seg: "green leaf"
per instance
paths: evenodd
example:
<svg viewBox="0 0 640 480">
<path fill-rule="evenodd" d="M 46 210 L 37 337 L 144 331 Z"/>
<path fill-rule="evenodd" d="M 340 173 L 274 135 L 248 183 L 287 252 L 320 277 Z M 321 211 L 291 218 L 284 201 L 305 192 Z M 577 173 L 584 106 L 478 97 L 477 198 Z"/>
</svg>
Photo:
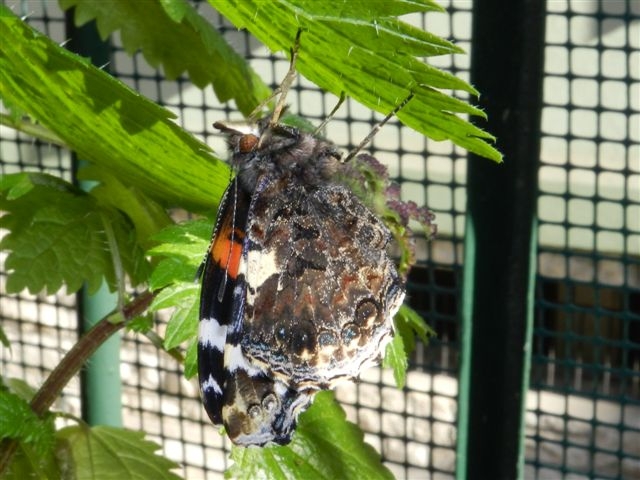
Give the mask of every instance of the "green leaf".
<svg viewBox="0 0 640 480">
<path fill-rule="evenodd" d="M 167 350 L 178 347 L 187 341 L 187 352 L 184 361 L 185 378 L 192 378 L 197 372 L 197 341 L 199 314 L 199 297 L 200 285 L 193 282 L 178 282 L 166 287 L 159 292 L 150 306 L 148 311 L 152 312 L 167 308 L 174 308 L 167 324 L 163 346 Z"/>
<path fill-rule="evenodd" d="M 104 277 L 113 292 L 119 280 L 117 270 L 124 269 L 135 284 L 146 278 L 148 267 L 142 251 L 135 241 L 135 233 L 128 220 L 118 210 L 101 207 L 94 198 L 60 179 L 45 174 L 31 173 L 0 176 L 0 210 L 8 212 L 0 218 L 0 227 L 10 231 L 0 241 L 0 248 L 9 252 L 5 264 L 8 274 L 6 288 L 8 292 L 15 293 L 27 289 L 34 294 L 44 290 L 50 293 L 58 291 L 64 282 L 68 293 L 76 292 L 86 281 L 90 292 L 95 292 L 100 286 Z M 118 269 L 114 264 L 118 258 Z"/>
<path fill-rule="evenodd" d="M 404 388 L 406 377 L 406 373 L 408 366 L 408 356 L 414 351 L 416 344 L 415 336 L 419 338 L 427 345 L 430 337 L 435 336 L 435 332 L 430 328 L 418 313 L 404 303 L 400 308 L 394 318 L 395 333 L 392 341 L 387 345 L 383 362 L 383 367 L 388 367 L 393 369 L 395 382 L 398 388 Z"/>
<path fill-rule="evenodd" d="M 194 335 L 193 341 L 188 345 L 184 359 L 184 374 L 187 379 L 194 377 L 198 372 L 198 347 L 198 343 Z"/>
<path fill-rule="evenodd" d="M 313 0 L 280 0 L 267 2 L 260 0 L 237 0 L 220 2 L 208 1 L 239 28 L 246 28 L 273 51 L 290 50 L 294 45 L 297 31 L 302 27 L 297 70 L 321 88 L 338 96 L 343 92 L 369 108 L 385 114 L 391 111 L 413 92 L 416 96 L 396 115 L 404 124 L 435 140 L 449 140 L 474 153 L 501 162 L 501 154 L 488 143 L 495 140 L 493 136 L 470 123 L 459 115 L 486 116 L 481 110 L 438 90 L 443 89 L 460 90 L 477 95 L 475 89 L 462 80 L 428 65 L 420 58 L 436 55 L 459 53 L 460 49 L 453 44 L 399 20 L 398 15 L 440 9 L 433 1 L 392 0 L 373 2 L 369 0 L 354 0 L 338 3 Z"/>
<path fill-rule="evenodd" d="M 97 426 L 89 428 L 84 426 L 74 426 L 62 429 L 57 433 L 58 441 L 58 448 L 57 453 L 63 472 L 64 478 L 91 479 L 119 479 L 142 480 L 152 479 L 156 480 L 173 479 L 181 478 L 170 471 L 179 467 L 176 463 L 154 453 L 161 448 L 158 444 L 144 439 L 144 433 L 106 426 Z"/>
<path fill-rule="evenodd" d="M 371 446 L 364 442 L 363 431 L 356 425 L 347 421 L 344 411 L 334 399 L 332 392 L 326 391 L 317 394 L 312 406 L 300 416 L 299 424 L 291 444 L 287 446 L 268 446 L 264 448 L 251 448 L 233 447 L 231 457 L 235 464 L 226 471 L 225 477 L 251 480 L 258 478 L 268 478 L 274 480 L 297 479 L 340 480 L 357 479 L 394 479 L 391 473 L 381 462 L 381 457 Z"/>
<path fill-rule="evenodd" d="M 178 346 L 183 342 L 189 340 L 194 340 L 197 335 L 198 323 L 198 301 L 200 285 L 193 282 L 189 283 L 181 282 L 167 287 L 160 291 L 150 306 L 150 311 L 156 311 L 160 309 L 173 307 L 174 310 L 168 323 L 165 335 L 164 347 L 168 350 Z"/>
<path fill-rule="evenodd" d="M 128 331 L 133 331 L 139 333 L 145 333 L 152 329 L 154 325 L 154 317 L 151 315 L 143 315 L 134 318 L 128 321 L 126 327 Z"/>
<path fill-rule="evenodd" d="M 405 348 L 402 335 L 396 333 L 391 342 L 387 345 L 383 361 L 383 367 L 392 368 L 397 388 L 401 389 L 405 386 L 406 378 L 406 374 L 408 366 L 408 357 Z"/>
<path fill-rule="evenodd" d="M 119 178 L 103 168 L 93 165 L 89 165 L 79 170 L 77 178 L 81 180 L 91 180 L 100 182 L 91 191 L 91 195 L 97 199 L 101 204 L 116 208 L 125 213 L 134 225 L 138 243 L 145 247 L 150 247 L 149 241 L 150 237 L 166 226 L 170 225 L 172 221 L 164 207 L 154 201 L 133 185 L 128 185 L 122 182 Z"/>
<path fill-rule="evenodd" d="M 24 443 L 19 443 L 16 451 L 4 475 L 2 476 L 3 480 L 20 480 L 27 479 L 50 480 L 59 480 L 62 478 L 55 454 L 53 449 L 44 453 L 36 451 L 30 444 Z"/>
<path fill-rule="evenodd" d="M 26 113 L 20 112 L 17 118 L 11 111 L 12 115 L 0 114 L 0 125 L 6 126 L 21 132 L 33 138 L 49 144 L 60 146 L 64 146 L 64 142 L 52 132 L 41 125 L 35 123 L 28 118 Z M 7 101 L 4 98 L 2 102 L 5 109 Z"/>
<path fill-rule="evenodd" d="M 44 456 L 53 450 L 54 442 L 54 425 L 52 417 L 48 416 L 41 418 L 36 415 L 31 408 L 28 402 L 18 395 L 4 390 L 0 390 L 0 439 L 14 439 L 29 445 L 36 454 Z"/>
<path fill-rule="evenodd" d="M 437 334 L 414 309 L 405 304 L 399 310 L 394 320 L 396 328 L 405 343 L 405 349 L 407 354 L 411 354 L 415 348 L 415 337 L 417 336 L 425 345 L 429 343 L 429 339 Z"/>
<path fill-rule="evenodd" d="M 100 36 L 105 39 L 115 31 L 119 31 L 124 49 L 131 55 L 140 50 L 149 64 L 154 67 L 163 66 L 167 78 L 174 80 L 186 71 L 194 84 L 201 88 L 211 84 L 219 100 L 225 102 L 233 99 L 241 112 L 247 115 L 271 92 L 241 56 L 230 47 L 219 32 L 188 3 L 183 0 L 168 0 L 137 2 L 126 0 L 112 0 L 105 2 L 90 0 L 59 0 L 62 8 L 67 9 L 75 5 L 75 24 L 81 25 L 95 19 Z"/>
<path fill-rule="evenodd" d="M 179 205 L 190 210 L 210 211 L 219 199 L 229 179 L 228 167 L 211 155 L 208 147 L 183 130 L 171 120 L 175 115 L 155 104 L 78 56 L 70 53 L 45 36 L 37 32 L 17 17 L 5 5 L 0 5 L 0 27 L 2 34 L 0 45 L 0 98 L 26 112 L 61 139 L 83 159 L 113 172 L 152 198 L 167 203 Z"/>
<path fill-rule="evenodd" d="M 16 378 L 3 378 L 2 381 L 9 391 L 17 395 L 25 401 L 30 402 L 36 392 L 35 388 L 34 388 L 23 380 Z"/>
<path fill-rule="evenodd" d="M 208 220 L 198 220 L 170 226 L 153 236 L 153 240 L 160 243 L 148 251 L 149 255 L 162 258 L 152 273 L 149 283 L 152 291 L 178 282 L 195 283 L 197 270 L 205 256 L 210 240 L 212 229 L 212 222 Z"/>
<path fill-rule="evenodd" d="M 166 308 L 174 309 L 167 325 L 163 347 L 168 350 L 188 342 L 184 365 L 186 378 L 190 378 L 197 373 L 197 338 L 200 285 L 196 275 L 209 245 L 212 228 L 212 222 L 208 220 L 196 220 L 165 228 L 152 238 L 159 244 L 147 252 L 153 256 L 162 257 L 152 273 L 149 284 L 152 290 L 162 289 L 151 304 L 150 311 L 155 311 Z"/>
</svg>

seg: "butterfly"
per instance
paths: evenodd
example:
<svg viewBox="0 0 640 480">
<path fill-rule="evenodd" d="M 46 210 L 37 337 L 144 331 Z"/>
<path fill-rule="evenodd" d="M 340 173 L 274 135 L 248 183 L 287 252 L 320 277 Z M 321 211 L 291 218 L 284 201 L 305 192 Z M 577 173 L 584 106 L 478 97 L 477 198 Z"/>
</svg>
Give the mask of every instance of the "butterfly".
<svg viewBox="0 0 640 480">
<path fill-rule="evenodd" d="M 219 123 L 214 125 L 227 135 L 232 154 L 231 163 L 236 173 L 221 202 L 202 278 L 198 355 L 200 385 L 205 408 L 214 424 L 223 424 L 231 441 L 240 445 L 286 444 L 290 441 L 299 414 L 307 408 L 318 391 L 331 388 L 341 381 L 358 377 L 362 370 L 376 364 L 393 334 L 393 316 L 404 300 L 404 285 L 386 249 L 390 236 L 388 229 L 347 187 L 336 180 L 342 168 L 341 156 L 331 143 L 314 135 L 286 125 L 272 124 L 268 118 L 259 122 L 255 133 L 243 133 Z"/>
<path fill-rule="evenodd" d="M 380 219 L 366 206 L 341 179 L 350 172 L 345 166 L 354 153 L 343 158 L 335 146 L 319 136 L 279 122 L 287 92 L 293 80 L 300 33 L 291 52 L 290 70 L 278 91 L 280 97 L 272 114 L 256 122 L 253 132 L 242 132 L 219 122 L 213 125 L 228 137 L 234 177 L 221 199 L 210 246 L 203 265 L 198 346 L 198 368 L 201 394 L 205 408 L 213 424 L 222 424 L 232 442 L 242 446 L 290 443 L 299 414 L 309 407 L 315 394 L 345 380 L 357 378 L 363 370 L 378 363 L 393 334 L 393 318 L 405 296 L 404 283 L 387 251 L 391 233 Z M 412 94 L 379 124 L 377 129 L 410 100 Z M 354 151 L 371 139 L 376 129 Z"/>
</svg>

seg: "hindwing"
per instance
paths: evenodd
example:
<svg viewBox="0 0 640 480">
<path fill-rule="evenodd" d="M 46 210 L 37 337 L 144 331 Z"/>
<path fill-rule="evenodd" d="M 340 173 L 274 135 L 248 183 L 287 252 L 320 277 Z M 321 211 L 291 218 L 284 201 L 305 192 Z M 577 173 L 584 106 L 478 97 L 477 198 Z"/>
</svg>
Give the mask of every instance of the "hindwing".
<svg viewBox="0 0 640 480">
<path fill-rule="evenodd" d="M 329 388 L 342 379 L 357 377 L 364 368 L 377 363 L 393 331 L 392 318 L 405 297 L 401 281 L 393 264 L 386 251 L 390 233 L 381 221 L 344 186 L 334 183 L 315 185 L 289 178 L 285 180 L 272 178 L 252 202 L 251 215 L 247 225 L 247 294 L 244 306 L 242 349 L 252 363 L 263 366 L 297 388 Z"/>
</svg>

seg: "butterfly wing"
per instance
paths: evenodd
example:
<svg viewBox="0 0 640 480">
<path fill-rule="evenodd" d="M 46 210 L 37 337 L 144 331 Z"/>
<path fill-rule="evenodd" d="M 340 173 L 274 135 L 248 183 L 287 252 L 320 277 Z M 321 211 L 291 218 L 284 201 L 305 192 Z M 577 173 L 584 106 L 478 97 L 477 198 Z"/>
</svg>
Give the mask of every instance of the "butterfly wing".
<svg viewBox="0 0 640 480">
<path fill-rule="evenodd" d="M 249 197 L 237 186 L 237 180 L 234 180 L 227 189 L 220 204 L 211 244 L 205 260 L 200 301 L 198 349 L 198 365 L 201 394 L 206 411 L 214 424 L 221 424 L 225 381 L 224 354 L 227 332 L 234 322 L 240 320 L 236 312 L 241 311 L 244 298 L 244 278 L 240 271 L 242 264 L 242 249 L 245 236 L 244 231 L 248 217 Z"/>
<path fill-rule="evenodd" d="M 200 308 L 198 359 L 200 386 L 205 409 L 214 424 L 223 424 L 230 439 L 238 445 L 264 445 L 270 442 L 288 444 L 295 429 L 298 414 L 309 406 L 313 394 L 292 389 L 284 382 L 274 379 L 265 368 L 252 364 L 242 351 L 240 342 L 244 334 L 243 325 L 243 315 L 246 295 L 246 255 L 251 246 L 247 241 L 245 229 L 249 218 L 253 218 L 251 201 L 259 197 L 263 187 L 259 186 L 252 195 L 248 195 L 234 180 L 225 193 L 220 207 L 212 241 L 205 262 L 203 275 Z M 265 180 L 259 185 L 267 185 Z"/>
<path fill-rule="evenodd" d="M 329 180 L 338 167 L 335 149 L 326 142 L 292 128 L 275 126 L 259 138 L 231 130 L 229 143 L 234 153 L 232 162 L 238 169 L 238 175 L 224 196 L 205 267 L 200 314 L 199 365 L 201 388 L 206 409 L 214 423 L 223 423 L 232 442 L 243 445 L 286 444 L 294 431 L 298 414 L 306 409 L 319 390 L 333 387 L 340 379 L 357 377 L 364 368 L 377 362 L 392 333 L 392 318 L 402 302 L 404 289 L 393 263 L 385 252 L 390 234 L 382 222 L 345 187 Z"/>
<path fill-rule="evenodd" d="M 283 445 L 289 443 L 296 426 L 297 416 L 309 406 L 315 393 L 295 390 L 282 381 L 275 379 L 263 370 L 237 368 L 227 379 L 225 385 L 225 400 L 222 412 L 226 431 L 233 443 L 244 446 L 256 445 L 261 446 L 273 442 Z"/>
<path fill-rule="evenodd" d="M 404 288 L 393 263 L 386 252 L 389 232 L 379 219 L 357 199 L 351 191 L 342 185 L 329 183 L 318 186 L 290 179 L 280 182 L 274 179 L 253 203 L 247 230 L 247 294 L 244 307 L 242 350 L 253 364 L 263 366 L 296 388 L 329 388 L 342 379 L 357 377 L 363 369 L 378 362 L 386 344 L 391 338 L 393 327 L 392 318 L 404 299 Z"/>
</svg>

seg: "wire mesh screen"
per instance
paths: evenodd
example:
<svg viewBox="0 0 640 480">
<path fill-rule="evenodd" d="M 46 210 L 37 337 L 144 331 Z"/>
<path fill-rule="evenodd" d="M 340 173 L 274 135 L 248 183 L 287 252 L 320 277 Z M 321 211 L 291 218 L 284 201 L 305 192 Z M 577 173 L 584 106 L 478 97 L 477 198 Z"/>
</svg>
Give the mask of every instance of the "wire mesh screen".
<svg viewBox="0 0 640 480">
<path fill-rule="evenodd" d="M 451 377 L 456 373 L 457 301 L 460 273 L 459 248 L 464 197 L 460 195 L 464 180 L 464 152 L 450 145 L 427 143 L 420 135 L 400 129 L 397 122 L 391 121 L 374 140 L 369 151 L 390 167 L 390 173 L 400 181 L 404 197 L 432 206 L 438 216 L 440 235 L 435 244 L 420 246 L 420 266 L 412 273 L 410 290 L 414 305 L 441 335 L 426 349 L 417 351 L 407 390 L 398 392 L 391 373 L 372 368 L 357 385 L 342 386 L 337 393 L 351 420 L 359 423 L 365 431 L 367 440 L 381 452 L 386 463 L 398 478 L 424 476 L 426 470 L 452 476 L 454 471 L 457 382 Z M 125 338 L 122 347 L 132 359 L 122 367 L 137 375 L 124 379 L 126 397 L 124 403 L 126 425 L 155 435 L 164 444 L 166 453 L 183 464 L 187 478 L 199 478 L 206 472 L 214 477 L 227 467 L 229 442 L 212 427 L 199 403 L 196 384 L 185 381 L 170 359 L 158 356 L 150 345 Z M 210 90 L 201 91 L 184 79 L 173 82 L 166 81 L 137 55 L 131 58 L 120 47 L 116 36 L 112 70 L 117 77 L 177 114 L 183 127 L 202 138 L 223 156 L 226 149 L 225 140 L 212 129 L 213 122 L 228 119 L 241 120 L 239 115 L 217 101 Z M 229 24 L 205 4 L 199 4 L 200 10 L 250 62 L 263 79 L 273 87 L 278 86 L 290 65 L 283 55 L 272 55 L 258 42 Z M 326 127 L 326 137 L 347 150 L 360 142 L 382 117 L 348 100 Z M 303 78 L 298 78 L 287 98 L 291 110 L 318 125 L 338 102 L 336 97 L 324 94 Z M 448 38 L 453 36 L 454 22 L 467 24 L 463 38 L 468 44 L 470 32 L 470 4 L 461 9 L 452 7 L 450 18 L 439 14 L 427 27 Z M 441 66 L 460 73 L 468 61 L 461 67 L 445 61 Z M 425 28 L 426 17 L 417 16 L 407 20 Z M 427 166 L 424 154 L 425 148 L 434 153 Z M 431 184 L 425 180 L 427 174 L 434 178 Z"/>
<path fill-rule="evenodd" d="M 6 256 L 5 252 L 0 252 L 0 322 L 11 343 L 11 350 L 0 345 L 0 372 L 5 379 L 14 378 L 26 380 L 30 385 L 36 387 L 41 384 L 50 372 L 53 365 L 58 364 L 66 351 L 72 347 L 78 336 L 78 326 L 75 296 L 62 294 L 50 295 L 32 295 L 25 293 L 9 296 L 5 294 L 7 277 L 4 263 Z M 0 125 L 0 174 L 16 173 L 25 170 L 45 172 L 71 181 L 71 154 L 66 150 L 44 143 Z M 58 42 L 65 40 L 65 26 L 64 17 L 56 5 L 49 2 L 32 2 L 28 5 L 15 5 L 14 12 L 24 15 L 32 12 L 31 25 Z M 55 406 L 59 409 L 80 417 L 81 412 L 79 380 L 75 378 L 67 386 Z"/>
<path fill-rule="evenodd" d="M 344 386 L 338 390 L 338 397 L 344 404 L 350 419 L 361 424 L 366 432 L 366 439 L 381 452 L 386 463 L 399 478 L 423 476 L 426 470 L 453 475 L 455 459 L 455 420 L 457 385 L 451 374 L 456 372 L 456 308 L 460 274 L 459 249 L 464 200 L 461 191 L 464 180 L 464 153 L 451 145 L 429 144 L 418 134 L 401 130 L 396 122 L 390 122 L 369 148 L 378 159 L 389 165 L 391 174 L 400 180 L 404 197 L 430 205 L 436 212 L 441 234 L 436 243 L 420 247 L 421 265 L 411 276 L 414 305 L 442 335 L 427 349 L 418 349 L 408 389 L 398 392 L 390 373 L 374 369 L 366 374 L 358 385 Z M 184 463 L 187 478 L 202 476 L 202 467 L 209 472 L 220 472 L 226 467 L 228 442 L 217 434 L 204 416 L 198 401 L 189 403 L 181 397 L 197 398 L 197 388 L 183 380 L 178 372 L 165 378 L 174 388 L 172 401 L 168 392 L 158 392 L 154 384 L 148 395 L 135 380 L 126 383 L 132 399 L 125 402 L 125 410 L 147 398 L 157 398 L 154 404 L 159 404 L 163 395 L 175 405 L 173 415 L 161 409 L 162 417 L 155 422 L 158 431 L 150 431 L 162 439 L 168 454 Z M 212 122 L 227 118 L 238 119 L 226 106 L 219 104 L 210 91 L 201 92 L 187 81 L 166 82 L 137 57 L 131 58 L 116 47 L 113 68 L 116 76 L 176 113 L 184 127 L 203 138 L 219 152 L 225 152 L 224 140 L 211 128 Z M 244 32 L 239 32 L 204 4 L 199 9 L 252 64 L 265 81 L 277 87 L 290 65 L 283 55 L 274 56 Z M 326 127 L 326 137 L 348 150 L 365 137 L 381 117 L 353 102 L 348 101 Z M 324 94 L 304 79 L 298 78 L 287 98 L 290 110 L 319 125 L 337 102 L 337 98 Z M 451 16 L 434 17 L 427 27 L 448 38 L 454 37 L 454 22 L 467 25 L 459 41 L 470 41 L 470 4 L 463 8 L 451 8 Z M 150 430 L 139 420 L 152 412 L 139 406 L 130 413 L 135 419 L 130 426 Z M 459 73 L 464 68 L 445 61 L 441 66 Z M 408 20 L 424 28 L 427 20 L 423 15 Z M 427 165 L 424 154 L 425 148 L 434 152 Z M 427 175 L 434 177 L 432 184 L 425 181 Z M 192 434 L 195 427 L 200 431 L 199 437 Z M 152 369 L 149 374 L 163 377 Z M 187 436 L 180 436 L 186 431 L 192 432 Z"/>
<path fill-rule="evenodd" d="M 413 304 L 440 334 L 429 348 L 417 350 L 406 390 L 398 391 L 391 374 L 377 369 L 367 372 L 359 384 L 339 388 L 338 395 L 352 420 L 361 423 L 366 433 L 366 439 L 381 452 L 386 463 L 398 478 L 424 476 L 426 471 L 453 476 L 455 456 L 455 420 L 457 384 L 454 378 L 457 366 L 457 296 L 459 291 L 461 226 L 463 222 L 465 153 L 451 145 L 428 143 L 419 135 L 401 128 L 392 120 L 369 148 L 380 160 L 389 165 L 391 174 L 401 182 L 404 197 L 430 205 L 436 212 L 441 233 L 436 243 L 419 245 L 420 266 L 411 274 L 410 292 Z M 126 427 L 144 431 L 163 446 L 164 453 L 181 464 L 186 478 L 220 478 L 228 462 L 229 443 L 210 423 L 200 403 L 196 383 L 186 381 L 174 360 L 158 351 L 144 340 L 127 333 L 122 339 L 123 420 Z M 169 81 L 146 63 L 140 54 L 130 57 L 121 47 L 118 35 L 114 35 L 112 58 L 109 67 L 113 75 L 150 98 L 177 114 L 181 125 L 210 144 L 220 155 L 225 156 L 225 140 L 211 127 L 214 121 L 242 118 L 228 106 L 219 104 L 211 89 L 199 90 L 185 78 Z M 43 320 L 39 314 L 12 313 L 4 306 L 21 300 L 3 296 L 3 327 L 19 348 L 2 357 L 4 375 L 23 378 L 37 386 L 59 358 L 43 359 L 42 355 L 28 355 L 27 348 L 46 351 L 47 343 L 53 343 L 59 356 L 76 340 L 75 300 L 72 296 L 68 300 L 71 317 L 66 323 L 57 319 L 60 299 L 51 297 L 51 307 L 57 316 L 48 316 L 54 328 L 69 324 L 68 339 L 56 341 L 61 335 L 41 336 Z M 30 139 L 23 140 L 5 128 L 2 134 L 3 174 L 33 167 L 70 179 L 71 159 L 65 152 L 46 146 L 35 151 Z M 265 81 L 275 88 L 288 70 L 288 62 L 283 55 L 272 55 L 254 39 L 227 23 L 204 2 L 197 7 L 251 63 Z M 368 134 L 380 116 L 348 100 L 326 128 L 326 136 L 345 149 L 352 147 Z M 324 94 L 300 77 L 286 99 L 292 111 L 319 125 L 337 102 L 337 98 Z M 467 46 L 470 38 L 470 4 L 457 8 L 451 7 L 451 16 L 415 16 L 406 20 Z M 29 23 L 62 44 L 65 39 L 64 14 L 51 2 L 16 2 L 16 10 L 28 16 Z M 468 58 L 441 59 L 439 66 L 466 77 Z M 80 415 L 77 381 L 75 386 L 65 391 L 65 395 L 75 395 L 76 403 L 71 412 Z M 19 365 L 28 358 L 40 372 L 37 376 Z M 35 331 L 33 339 L 26 339 L 19 333 L 24 327 Z M 51 156 L 62 159 L 54 172 L 49 166 Z M 25 155 L 17 152 L 23 141 L 30 150 Z M 23 296 L 29 306 L 37 304 L 34 298 Z M 424 149 L 433 154 L 425 161 Z"/>
<path fill-rule="evenodd" d="M 547 52 L 539 210 L 539 256 L 533 370 L 527 410 L 527 478 L 554 478 L 569 473 L 584 477 L 640 478 L 640 353 L 640 150 L 638 146 L 640 61 L 638 2 L 598 1 L 548 1 Z M 439 238 L 428 244 L 418 240 L 419 263 L 409 276 L 409 301 L 439 334 L 426 349 L 419 346 L 412 360 L 406 389 L 396 389 L 390 372 L 372 368 L 358 384 L 340 387 L 337 393 L 351 420 L 358 422 L 397 478 L 452 478 L 455 473 L 455 453 L 462 248 L 465 202 L 466 153 L 450 144 L 431 142 L 391 121 L 368 148 L 401 184 L 403 197 L 429 206 L 437 215 Z M 123 415 L 126 427 L 145 431 L 162 445 L 166 455 L 181 464 L 185 478 L 221 478 L 228 461 L 229 443 L 210 423 L 201 406 L 196 383 L 185 380 L 177 363 L 134 334 L 125 334 L 122 345 Z M 1 355 L 2 374 L 38 385 L 77 337 L 75 297 L 1 296 L 0 318 L 14 348 Z M 110 69 L 116 77 L 177 114 L 182 126 L 214 147 L 224 157 L 224 140 L 212 129 L 212 122 L 241 117 L 230 106 L 219 104 L 210 88 L 201 91 L 184 78 L 169 82 L 139 55 L 126 55 L 115 34 Z M 34 168 L 70 179 L 70 157 L 65 151 L 35 142 L 4 127 L 0 133 L 2 173 Z M 273 56 L 245 32 L 237 31 L 203 2 L 196 5 L 271 86 L 279 85 L 289 65 L 284 56 Z M 417 15 L 405 19 L 469 49 L 471 38 L 471 1 L 440 2 L 449 13 Z M 358 143 L 381 117 L 349 100 L 327 126 L 326 136 L 345 150 Z M 299 78 L 288 98 L 290 109 L 318 125 L 338 101 Z M 29 23 L 61 44 L 65 39 L 64 15 L 53 1 L 15 2 L 14 10 L 28 16 Z M 468 56 L 432 58 L 429 62 L 468 80 Z M 81 415 L 77 380 L 65 390 L 60 409 Z M 1 292 L 7 277 L 0 269 Z"/>
<path fill-rule="evenodd" d="M 640 2 L 548 1 L 546 56 L 539 203 L 539 250 L 533 368 L 528 410 L 527 462 L 535 475 L 544 479 L 569 474 L 591 478 L 640 478 L 640 393 L 638 386 L 640 371 L 640 200 Z"/>
</svg>

